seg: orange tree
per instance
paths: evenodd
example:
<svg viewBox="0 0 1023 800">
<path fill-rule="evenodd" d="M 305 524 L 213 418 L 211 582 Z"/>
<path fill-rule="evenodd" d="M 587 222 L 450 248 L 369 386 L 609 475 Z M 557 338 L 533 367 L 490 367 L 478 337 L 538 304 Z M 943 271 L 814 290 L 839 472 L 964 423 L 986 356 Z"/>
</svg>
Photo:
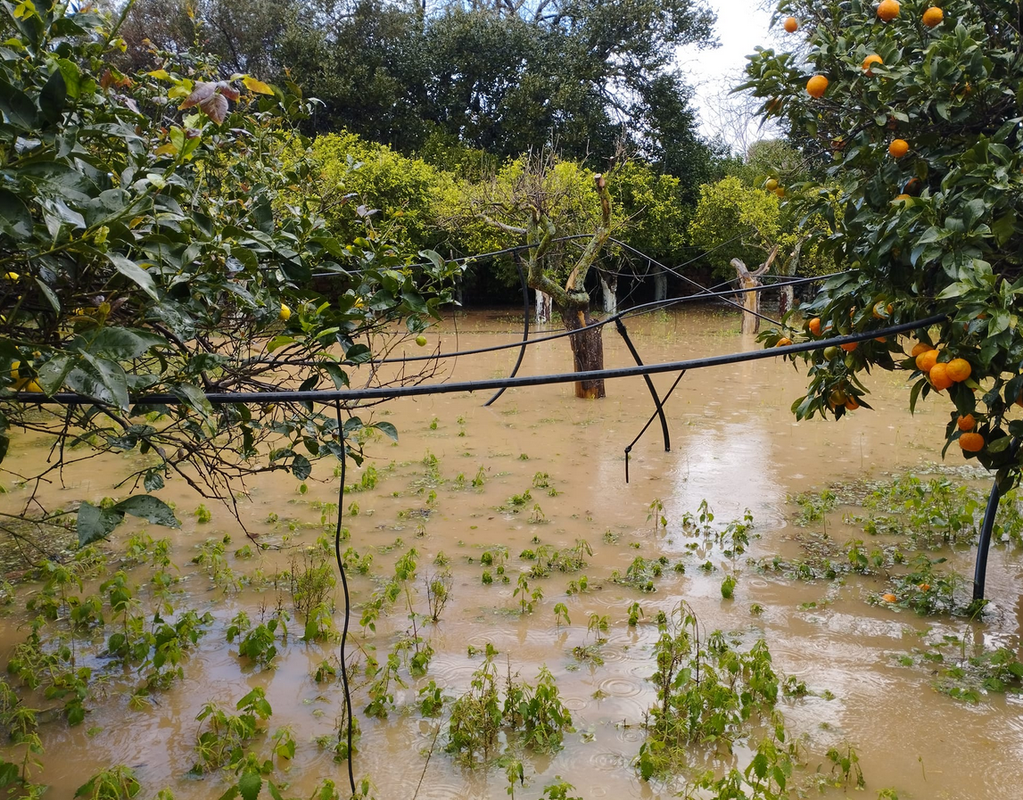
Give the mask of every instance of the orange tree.
<svg viewBox="0 0 1023 800">
<path fill-rule="evenodd" d="M 370 358 L 374 332 L 417 336 L 443 301 L 454 270 L 433 253 L 407 255 L 366 229 L 352 240 L 337 240 L 310 204 L 290 202 L 297 186 L 310 184 L 309 163 L 294 154 L 306 146 L 292 128 L 305 106 L 300 97 L 241 74 L 226 80 L 194 55 L 157 54 L 163 66 L 148 73 L 124 76 L 112 65 L 120 47 L 115 19 L 48 0 L 19 3 L 0 1 L 0 461 L 8 473 L 34 487 L 59 475 L 65 464 L 101 453 L 136 453 L 116 500 L 45 509 L 33 492 L 22 514 L 0 514 L 0 530 L 19 537 L 34 526 L 75 528 L 82 544 L 107 534 L 129 513 L 173 526 L 177 520 L 155 494 L 171 476 L 186 481 L 204 496 L 231 501 L 250 475 L 283 470 L 304 481 L 317 458 L 344 459 L 364 422 L 305 404 L 210 404 L 207 394 L 346 387 L 351 369 Z M 55 443 L 49 463 L 33 467 L 22 444 L 8 435 L 20 429 Z M 143 394 L 171 395 L 179 402 L 155 406 L 135 402 Z M 394 436 L 390 423 L 376 423 L 377 429 Z M 64 393 L 64 403 L 45 400 Z"/>
<path fill-rule="evenodd" d="M 943 323 L 917 333 L 920 342 L 878 341 L 808 353 L 809 392 L 792 406 L 799 418 L 832 413 L 837 417 L 864 403 L 860 374 L 872 367 L 912 369 L 910 407 L 932 394 L 950 407 L 946 449 L 958 440 L 965 455 L 999 471 L 1001 478 L 1019 479 L 1020 460 L 1009 443 L 1023 432 L 1023 421 L 1011 417 L 1023 389 L 1023 340 L 1018 325 L 1023 289 L 1023 133 L 1023 63 L 1019 5 L 1013 0 L 947 0 L 937 11 L 928 0 L 883 3 L 786 0 L 779 5 L 777 20 L 795 15 L 801 32 L 791 38 L 797 55 L 760 48 L 750 59 L 745 86 L 763 101 L 762 112 L 788 125 L 791 137 L 823 174 L 820 187 L 808 183 L 792 194 L 800 218 L 822 215 L 834 231 L 824 243 L 847 273 L 826 282 L 820 295 L 802 310 L 807 320 L 821 319 L 805 329 L 807 338 L 866 331 L 944 313 Z M 937 349 L 936 353 L 917 359 L 904 348 Z M 764 339 L 774 345 L 783 332 L 769 332 Z"/>
</svg>

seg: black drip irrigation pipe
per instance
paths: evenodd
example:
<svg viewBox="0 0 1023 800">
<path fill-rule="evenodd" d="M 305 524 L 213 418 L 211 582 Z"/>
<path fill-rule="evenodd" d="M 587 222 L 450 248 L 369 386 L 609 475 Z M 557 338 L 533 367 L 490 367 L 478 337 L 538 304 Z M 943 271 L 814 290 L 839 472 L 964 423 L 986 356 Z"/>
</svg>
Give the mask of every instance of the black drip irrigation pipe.
<svg viewBox="0 0 1023 800">
<path fill-rule="evenodd" d="M 212 404 L 258 404 L 288 402 L 332 404 L 336 401 L 349 402 L 489 390 L 505 387 L 517 388 L 592 380 L 623 378 L 734 364 L 817 350 L 830 346 L 868 341 L 880 336 L 893 335 L 931 326 L 947 319 L 945 314 L 930 317 L 885 328 L 825 339 L 802 342 L 786 346 L 686 360 L 638 366 L 532 376 L 521 376 L 470 381 L 356 389 L 312 390 L 286 390 L 259 392 L 205 392 L 205 397 Z M 49 397 L 42 393 L 21 392 L 17 395 L 21 402 L 43 404 L 87 404 L 110 406 L 108 402 L 77 393 L 61 392 Z M 134 399 L 131 404 L 147 406 L 188 404 L 187 400 L 173 394 L 153 394 Z"/>
<path fill-rule="evenodd" d="M 1003 493 L 997 477 L 993 484 L 983 520 L 975 566 L 973 593 L 974 606 L 984 600 L 988 558 L 995 519 L 1001 498 Z M 1013 439 L 1009 447 L 1010 458 L 1016 456 L 1020 443 L 1020 439 Z"/>
<path fill-rule="evenodd" d="M 335 532 L 335 557 L 343 588 L 344 602 L 344 618 L 339 650 L 341 673 L 345 702 L 345 713 L 347 733 L 347 754 L 348 774 L 352 796 L 356 796 L 353 761 L 353 722 L 352 702 L 346 662 L 346 646 L 351 614 L 350 593 L 341 553 L 343 506 L 346 476 L 347 446 L 345 442 L 340 401 L 335 401 L 335 411 L 339 434 L 342 438 L 342 455 L 340 469 L 340 484 L 338 492 L 338 514 Z M 342 732 L 338 730 L 338 743 L 340 744 Z"/>
<path fill-rule="evenodd" d="M 660 418 L 665 452 L 670 452 L 670 437 L 668 424 L 662 403 L 649 374 L 642 376 L 647 386 L 655 405 L 656 413 Z M 623 322 L 619 318 L 615 320 L 617 332 L 620 334 L 639 367 L 643 365 L 641 358 L 631 340 Z M 628 482 L 628 473 L 626 468 L 626 482 Z M 628 459 L 628 448 L 625 455 Z"/>
<path fill-rule="evenodd" d="M 527 280 L 519 259 L 516 254 L 514 262 L 520 278 L 523 298 L 523 335 L 517 359 L 509 377 L 515 377 L 523 361 L 529 341 L 529 300 Z M 504 393 L 505 388 L 501 388 L 483 405 L 488 408 Z"/>
<path fill-rule="evenodd" d="M 658 408 L 634 439 L 624 450 L 625 472 L 625 483 L 629 484 L 629 471 L 630 453 L 635 445 L 645 433 L 657 416 L 658 412 L 661 412 L 663 404 L 667 402 L 671 395 L 679 384 L 686 371 L 682 370 L 679 374 L 671 387 L 664 397 L 663 403 L 658 403 Z M 669 448 L 666 447 L 666 453 Z"/>
</svg>

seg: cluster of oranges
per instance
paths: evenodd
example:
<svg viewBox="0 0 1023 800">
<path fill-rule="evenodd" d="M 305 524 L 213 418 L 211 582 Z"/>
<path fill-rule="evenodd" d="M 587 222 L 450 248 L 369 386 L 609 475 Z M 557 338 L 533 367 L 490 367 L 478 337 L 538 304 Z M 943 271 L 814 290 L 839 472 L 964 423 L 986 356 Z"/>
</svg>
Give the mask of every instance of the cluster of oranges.
<svg viewBox="0 0 1023 800">
<path fill-rule="evenodd" d="M 962 358 L 955 358 L 945 362 L 939 362 L 940 352 L 933 345 L 922 341 L 911 350 L 917 369 L 926 374 L 932 386 L 937 392 L 967 380 L 972 375 L 972 368 L 969 362 Z M 958 417 L 957 426 L 961 432 L 959 440 L 960 446 L 964 452 L 978 452 L 985 447 L 985 438 L 979 433 L 975 432 L 976 422 L 972 414 Z"/>
<path fill-rule="evenodd" d="M 806 92 L 815 99 L 821 99 L 828 89 L 829 81 L 825 75 L 818 74 L 811 77 L 806 84 Z M 900 13 L 900 4 L 895 0 L 883 0 L 876 8 L 877 17 L 886 23 L 898 17 Z M 942 8 L 935 6 L 928 7 L 922 16 L 922 23 L 929 28 L 934 28 L 941 24 L 944 18 Z M 872 68 L 876 65 L 884 65 L 881 55 L 874 53 L 867 56 L 862 63 L 862 70 L 868 76 L 873 76 Z M 889 147 L 889 153 L 896 158 L 902 158 L 909 150 L 909 144 L 901 139 L 894 139 Z M 784 30 L 790 33 L 796 32 L 799 28 L 798 20 L 794 17 L 788 17 L 783 24 Z"/>
<path fill-rule="evenodd" d="M 764 187 L 767 191 L 775 194 L 782 200 L 786 195 L 786 189 L 780 185 L 777 179 L 771 178 L 765 182 Z"/>
</svg>

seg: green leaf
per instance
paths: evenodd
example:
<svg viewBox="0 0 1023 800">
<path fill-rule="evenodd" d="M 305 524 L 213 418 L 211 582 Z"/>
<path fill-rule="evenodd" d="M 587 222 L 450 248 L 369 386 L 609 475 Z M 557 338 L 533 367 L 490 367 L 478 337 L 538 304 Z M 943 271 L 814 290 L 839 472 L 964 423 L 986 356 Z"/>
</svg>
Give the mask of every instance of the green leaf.
<svg viewBox="0 0 1023 800">
<path fill-rule="evenodd" d="M 262 788 L 263 782 L 262 776 L 258 772 L 249 770 L 243 773 L 237 784 L 241 797 L 245 800 L 257 800 L 259 794 Z"/>
<path fill-rule="evenodd" d="M 67 375 L 66 382 L 72 389 L 86 396 L 114 405 L 123 410 L 128 411 L 129 401 L 126 373 L 118 363 L 87 353 L 81 353 L 82 360 Z"/>
<path fill-rule="evenodd" d="M 11 763 L 0 759 L 0 788 L 4 787 L 18 780 L 19 774 L 19 768 L 17 764 Z"/>
<path fill-rule="evenodd" d="M 0 110 L 7 118 L 10 124 L 24 131 L 30 131 L 34 129 L 37 123 L 38 111 L 35 104 L 28 95 L 5 81 L 0 79 Z"/>
<path fill-rule="evenodd" d="M 18 196 L 9 191 L 0 189 L 0 232 L 14 239 L 26 239 L 32 236 L 34 223 L 32 216 L 28 208 Z"/>
<path fill-rule="evenodd" d="M 40 279 L 36 277 L 35 282 L 39 288 L 41 293 L 47 301 L 56 314 L 59 314 L 61 310 L 61 305 L 57 296 L 49 286 Z"/>
<path fill-rule="evenodd" d="M 388 422 L 376 422 L 371 426 L 379 430 L 394 441 L 398 441 L 398 433 L 396 427 L 392 424 Z"/>
<path fill-rule="evenodd" d="M 151 523 L 172 528 L 180 528 L 181 523 L 175 516 L 171 507 L 163 501 L 150 495 L 136 495 L 116 504 L 113 508 L 123 514 L 127 513 L 145 519 Z"/>
<path fill-rule="evenodd" d="M 144 477 L 144 486 L 147 491 L 156 491 L 163 488 L 165 484 L 164 478 L 159 468 L 154 468 L 147 471 Z"/>
<path fill-rule="evenodd" d="M 155 347 L 167 347 L 169 342 L 163 337 L 143 330 L 113 327 L 104 327 L 82 348 L 96 355 L 123 361 L 141 357 Z M 73 342 L 71 348 L 76 349 Z"/>
<path fill-rule="evenodd" d="M 170 387 L 170 391 L 188 404 L 194 410 L 202 416 L 206 424 L 210 427 L 214 427 L 213 408 L 203 391 L 192 385 L 187 383 L 183 383 Z"/>
<path fill-rule="evenodd" d="M 62 71 L 59 68 L 52 73 L 41 91 L 39 99 L 40 107 L 43 117 L 51 124 L 55 124 L 61 120 L 67 96 L 67 88 Z"/>
<path fill-rule="evenodd" d="M 295 342 L 294 337 L 286 336 L 274 336 L 267 345 L 267 350 L 270 354 L 281 347 L 282 347 Z"/>
<path fill-rule="evenodd" d="M 310 461 L 304 456 L 296 454 L 292 461 L 291 470 L 296 477 L 301 480 L 307 479 L 311 474 L 312 467 Z"/>
<path fill-rule="evenodd" d="M 79 508 L 76 521 L 76 529 L 80 548 L 95 541 L 106 538 L 123 520 L 124 512 L 113 509 L 100 508 L 87 502 L 83 501 Z"/>
<path fill-rule="evenodd" d="M 107 253 L 106 255 L 117 271 L 133 282 L 155 300 L 158 298 L 155 285 L 150 275 L 133 261 L 117 253 Z"/>
<path fill-rule="evenodd" d="M 974 287 L 970 284 L 965 282 L 957 282 L 948 286 L 938 295 L 937 300 L 957 298 L 969 291 Z"/>
</svg>

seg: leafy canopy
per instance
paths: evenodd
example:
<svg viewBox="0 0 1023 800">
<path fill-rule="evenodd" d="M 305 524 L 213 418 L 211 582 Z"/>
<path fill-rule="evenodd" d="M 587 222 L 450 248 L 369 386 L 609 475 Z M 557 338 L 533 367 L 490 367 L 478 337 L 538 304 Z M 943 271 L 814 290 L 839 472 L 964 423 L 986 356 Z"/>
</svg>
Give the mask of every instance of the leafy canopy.
<svg viewBox="0 0 1023 800">
<path fill-rule="evenodd" d="M 405 333 L 421 331 L 443 300 L 453 269 L 433 253 L 425 253 L 419 266 L 368 227 L 350 242 L 334 237 L 316 210 L 289 200 L 316 169 L 293 125 L 306 109 L 301 97 L 240 73 L 225 80 L 196 58 L 159 54 L 159 68 L 129 77 L 111 65 L 120 48 L 115 20 L 92 11 L 72 13 L 56 2 L 0 3 L 0 368 L 0 459 L 11 456 L 9 430 L 19 428 L 63 441 L 88 442 L 94 452 L 138 452 L 126 485 L 156 491 L 175 473 L 208 497 L 231 499 L 248 474 L 283 469 L 304 480 L 317 457 L 342 458 L 362 419 L 339 420 L 310 406 L 273 406 L 256 413 L 244 404 L 210 405 L 206 393 L 348 386 L 350 370 L 369 358 L 366 335 L 393 330 L 392 321 L 406 320 Z M 168 522 L 156 504 L 109 502 L 96 507 L 84 502 L 78 516 L 79 537 L 84 540 L 107 534 L 126 512 Z M 36 399 L 61 392 L 76 392 L 89 402 L 34 408 Z M 135 405 L 140 394 L 173 394 L 179 405 Z"/>
<path fill-rule="evenodd" d="M 1023 67 L 1017 2 L 1000 1 L 943 3 L 944 21 L 932 28 L 921 24 L 927 1 L 905 0 L 896 19 L 884 23 L 867 1 L 805 3 L 787 0 L 779 5 L 779 16 L 796 16 L 806 37 L 805 58 L 761 48 L 750 60 L 746 87 L 763 100 L 762 112 L 788 123 L 793 140 L 803 143 L 806 156 L 826 165 L 828 190 L 809 184 L 796 193 L 797 216 L 820 214 L 835 231 L 825 244 L 848 273 L 827 282 L 821 295 L 805 312 L 842 334 L 946 314 L 944 323 L 917 333 L 921 341 L 939 346 L 939 363 L 962 357 L 971 364 L 972 376 L 938 395 L 950 408 L 949 445 L 961 436 L 955 422 L 959 415 L 973 414 L 986 445 L 975 457 L 1004 477 L 1018 479 L 1020 462 L 1009 446 L 1011 438 L 1023 434 L 1023 423 L 1013 411 L 1023 388 L 1023 342 L 1018 325 L 1023 279 L 1021 274 L 1023 162 L 1021 134 Z M 903 353 L 901 341 L 862 343 L 853 353 L 816 353 L 809 357 L 809 393 L 793 406 L 800 417 L 846 411 L 840 401 L 845 395 L 863 397 L 860 374 L 872 366 L 911 368 L 911 405 L 937 390 Z M 830 81 L 823 97 L 812 99 L 803 87 L 817 73 Z M 893 139 L 906 140 L 910 151 L 899 158 L 888 153 Z M 865 72 L 862 60 L 875 52 L 884 61 Z"/>
</svg>

